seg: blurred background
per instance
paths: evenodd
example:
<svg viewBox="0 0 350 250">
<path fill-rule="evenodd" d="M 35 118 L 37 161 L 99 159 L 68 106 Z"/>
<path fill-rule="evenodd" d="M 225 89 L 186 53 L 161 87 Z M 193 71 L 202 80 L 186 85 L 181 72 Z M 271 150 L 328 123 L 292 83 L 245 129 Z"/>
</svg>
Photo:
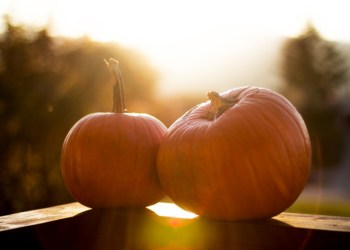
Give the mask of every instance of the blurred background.
<svg viewBox="0 0 350 250">
<path fill-rule="evenodd" d="M 347 0 L 264 0 L 201 1 L 189 0 L 166 1 L 156 0 L 75 1 L 67 0 L 2 0 L 0 6 L 0 215 L 55 205 L 74 201 L 67 192 L 60 173 L 60 156 L 63 140 L 73 124 L 85 115 L 94 112 L 107 112 L 112 110 L 112 81 L 103 59 L 112 57 L 118 59 L 125 79 L 126 104 L 129 112 L 143 112 L 156 116 L 168 126 L 187 110 L 200 102 L 206 101 L 206 92 L 213 90 L 220 92 L 234 87 L 247 85 L 271 88 L 286 96 L 300 111 L 308 127 L 313 147 L 313 169 L 308 185 L 297 201 L 288 211 L 350 216 L 350 28 L 350 17 L 347 12 Z"/>
</svg>

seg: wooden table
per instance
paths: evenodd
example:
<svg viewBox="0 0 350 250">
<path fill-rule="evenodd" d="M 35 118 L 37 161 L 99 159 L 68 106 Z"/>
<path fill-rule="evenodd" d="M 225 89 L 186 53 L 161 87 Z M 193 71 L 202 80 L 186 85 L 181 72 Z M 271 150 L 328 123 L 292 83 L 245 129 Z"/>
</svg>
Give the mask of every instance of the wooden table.
<svg viewBox="0 0 350 250">
<path fill-rule="evenodd" d="M 88 208 L 78 203 L 72 203 L 58 206 L 13 214 L 0 217 L 0 249 L 122 249 L 345 249 L 350 250 L 350 218 L 344 217 L 283 213 L 271 219 L 256 221 L 229 222 L 212 220 L 199 217 L 188 219 L 169 216 L 160 216 L 148 208 L 129 208 L 107 209 L 101 210 Z M 163 204 L 159 202 L 156 207 Z"/>
</svg>

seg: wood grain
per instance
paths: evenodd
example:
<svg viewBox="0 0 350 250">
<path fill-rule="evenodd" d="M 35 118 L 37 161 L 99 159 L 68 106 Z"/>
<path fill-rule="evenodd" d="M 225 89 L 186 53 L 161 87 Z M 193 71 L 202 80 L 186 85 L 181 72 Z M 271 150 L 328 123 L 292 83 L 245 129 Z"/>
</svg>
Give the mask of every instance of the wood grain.
<svg viewBox="0 0 350 250">
<path fill-rule="evenodd" d="M 52 221 L 69 218 L 91 209 L 76 202 L 67 204 L 61 205 L 35 210 L 7 215 L 0 217 L 0 231 L 8 230 L 22 227 L 35 225 L 43 223 L 47 223 Z M 280 222 L 280 226 L 295 227 L 295 228 L 319 230 L 333 231 L 346 232 L 350 232 L 350 217 L 331 216 L 290 213 L 282 213 L 272 218 L 276 223 Z"/>
<path fill-rule="evenodd" d="M 76 215 L 82 212 L 89 210 L 90 208 L 84 206 L 79 203 L 75 202 L 76 203 L 72 203 L 61 205 L 40 209 L 29 211 L 17 213 L 9 215 L 1 216 L 0 219 L 0 232 L 6 230 L 14 229 L 22 227 L 35 225 L 43 223 L 47 223 L 53 221 L 68 218 Z"/>
</svg>

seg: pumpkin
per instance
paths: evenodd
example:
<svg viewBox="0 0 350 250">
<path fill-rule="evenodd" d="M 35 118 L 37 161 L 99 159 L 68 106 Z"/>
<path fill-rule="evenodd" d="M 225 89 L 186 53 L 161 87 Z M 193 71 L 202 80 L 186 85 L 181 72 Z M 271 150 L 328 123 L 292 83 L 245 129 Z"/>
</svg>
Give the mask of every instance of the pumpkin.
<svg viewBox="0 0 350 250">
<path fill-rule="evenodd" d="M 302 118 L 293 105 L 285 98 L 272 90 L 255 87 L 239 87 L 219 94 L 215 92 L 208 93 L 209 101 L 200 104 L 190 110 L 171 125 L 159 148 L 157 167 L 160 181 L 166 194 L 179 206 L 196 214 L 215 219 L 226 220 L 239 220 L 268 218 L 278 214 L 288 208 L 299 196 L 307 182 L 309 176 L 311 163 L 311 147 L 307 129 Z"/>
<path fill-rule="evenodd" d="M 123 80 L 116 60 L 110 59 L 107 65 L 115 77 L 114 94 L 114 107 L 112 112 L 90 114 L 82 118 L 71 128 L 64 141 L 61 158 L 61 169 L 64 181 L 70 193 L 76 200 L 85 205 L 94 208 L 126 206 L 146 206 L 158 202 L 164 195 L 158 179 L 156 166 L 157 154 L 161 138 L 165 135 L 166 127 L 156 118 L 147 114 L 131 113 L 126 112 L 123 93 Z"/>
</svg>

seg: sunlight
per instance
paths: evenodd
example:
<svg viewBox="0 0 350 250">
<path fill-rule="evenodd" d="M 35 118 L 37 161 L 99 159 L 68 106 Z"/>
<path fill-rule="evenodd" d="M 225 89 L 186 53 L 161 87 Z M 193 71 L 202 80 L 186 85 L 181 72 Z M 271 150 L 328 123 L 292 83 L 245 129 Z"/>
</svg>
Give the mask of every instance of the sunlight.
<svg viewBox="0 0 350 250">
<path fill-rule="evenodd" d="M 257 84 L 263 79 L 272 86 L 279 82 L 278 77 L 269 75 L 267 80 L 267 70 L 261 66 L 270 64 L 272 56 L 267 57 L 267 53 L 273 53 L 270 48 L 276 48 L 283 37 L 294 37 L 302 32 L 307 21 L 312 21 L 316 27 L 327 39 L 338 40 L 350 40 L 350 24 L 346 0 L 268 0 L 264 1 L 254 0 L 210 0 L 206 1 L 192 0 L 165 1 L 159 0 L 122 0 L 76 1 L 62 0 L 58 1 L 48 0 L 2 0 L 0 12 L 10 14 L 17 23 L 40 25 L 49 24 L 50 33 L 54 35 L 74 37 L 87 36 L 94 40 L 105 42 L 114 41 L 124 46 L 136 49 L 145 55 L 160 73 L 159 92 L 164 95 L 182 92 L 190 93 L 201 89 L 205 91 L 212 89 L 214 84 L 221 84 L 217 91 L 232 86 L 232 82 L 248 83 L 253 82 Z M 256 73 L 254 77 L 247 70 L 254 68 Z"/>
<path fill-rule="evenodd" d="M 321 1 L 313 0 L 313 7 L 310 12 L 313 21 L 319 30 L 322 35 L 326 38 L 331 40 L 346 41 L 350 41 L 350 34 L 348 31 L 350 30 L 349 11 L 349 1 L 347 0 Z"/>
<path fill-rule="evenodd" d="M 222 0 L 212 1 L 190 1 L 186 0 L 170 1 L 154 0 L 144 1 L 136 0 L 114 1 L 106 0 L 81 2 L 64 0 L 56 1 L 35 0 L 31 1 L 20 0 L 10 1 L 4 1 L 9 5 L 8 12 L 13 13 L 16 19 L 20 18 L 27 22 L 42 24 L 50 21 L 53 33 L 74 37 L 87 35 L 94 39 L 101 41 L 117 41 L 130 46 L 145 49 L 153 46 L 153 52 L 155 51 L 154 47 L 173 45 L 185 42 L 193 46 L 192 39 L 199 41 L 198 36 L 218 30 L 224 30 L 231 36 L 236 36 L 243 32 L 254 30 L 261 32 L 269 32 L 277 34 L 293 34 L 297 32 L 304 22 L 307 14 L 301 0 L 287 1 L 289 2 L 275 0 L 259 1 L 254 0 L 242 1 L 226 1 Z M 32 11 L 32 6 L 36 7 L 38 11 Z M 206 39 L 211 38 L 207 34 Z"/>
<path fill-rule="evenodd" d="M 190 219 L 197 217 L 198 215 L 192 213 L 182 209 L 173 203 L 159 202 L 159 203 L 146 207 L 151 210 L 160 216 L 177 218 Z"/>
<path fill-rule="evenodd" d="M 163 51 L 162 46 L 171 46 L 185 42 L 190 46 L 202 38 L 203 34 L 223 30 L 230 36 L 236 37 L 245 32 L 268 33 L 272 34 L 293 36 L 299 33 L 307 20 L 313 20 L 328 36 L 339 37 L 349 36 L 347 31 L 350 25 L 348 20 L 346 0 L 323 1 L 309 0 L 299 0 L 287 1 L 271 0 L 261 1 L 253 0 L 227 1 L 223 0 L 209 1 L 183 0 L 173 1 L 151 0 L 147 1 L 135 0 L 112 1 L 108 0 L 90 1 L 85 2 L 64 0 L 58 1 L 36 0 L 31 1 L 21 0 L 3 0 L 0 9 L 1 14 L 6 12 L 14 16 L 15 21 L 41 25 L 50 24 L 53 33 L 68 36 L 75 37 L 86 35 L 96 40 L 103 41 L 117 41 L 132 47 L 155 51 Z M 210 43 L 211 35 L 205 35 L 206 43 Z M 34 6 L 37 11 L 32 11 Z"/>
<path fill-rule="evenodd" d="M 107 0 L 101 0 L 97 2 L 85 2 L 83 7 L 79 2 L 70 1 L 69 5 L 61 4 L 52 13 L 54 21 L 53 32 L 70 36 L 76 36 L 87 35 L 96 40 L 103 41 L 116 41 L 147 51 L 151 50 L 153 55 L 157 51 L 163 52 L 165 46 L 169 51 L 169 47 L 179 46 L 176 50 L 181 50 L 182 46 L 192 47 L 201 41 L 207 44 L 215 39 L 215 33 L 222 31 L 229 37 L 234 37 L 246 32 L 270 33 L 277 35 L 293 35 L 300 31 L 307 17 L 307 10 L 303 6 L 301 0 L 296 0 L 287 2 L 275 0 L 262 1 L 192 1 L 180 0 L 172 2 L 166 2 L 161 0 L 139 1 L 135 0 L 119 1 L 115 4 Z M 76 9 L 80 10 L 77 16 Z"/>
</svg>

